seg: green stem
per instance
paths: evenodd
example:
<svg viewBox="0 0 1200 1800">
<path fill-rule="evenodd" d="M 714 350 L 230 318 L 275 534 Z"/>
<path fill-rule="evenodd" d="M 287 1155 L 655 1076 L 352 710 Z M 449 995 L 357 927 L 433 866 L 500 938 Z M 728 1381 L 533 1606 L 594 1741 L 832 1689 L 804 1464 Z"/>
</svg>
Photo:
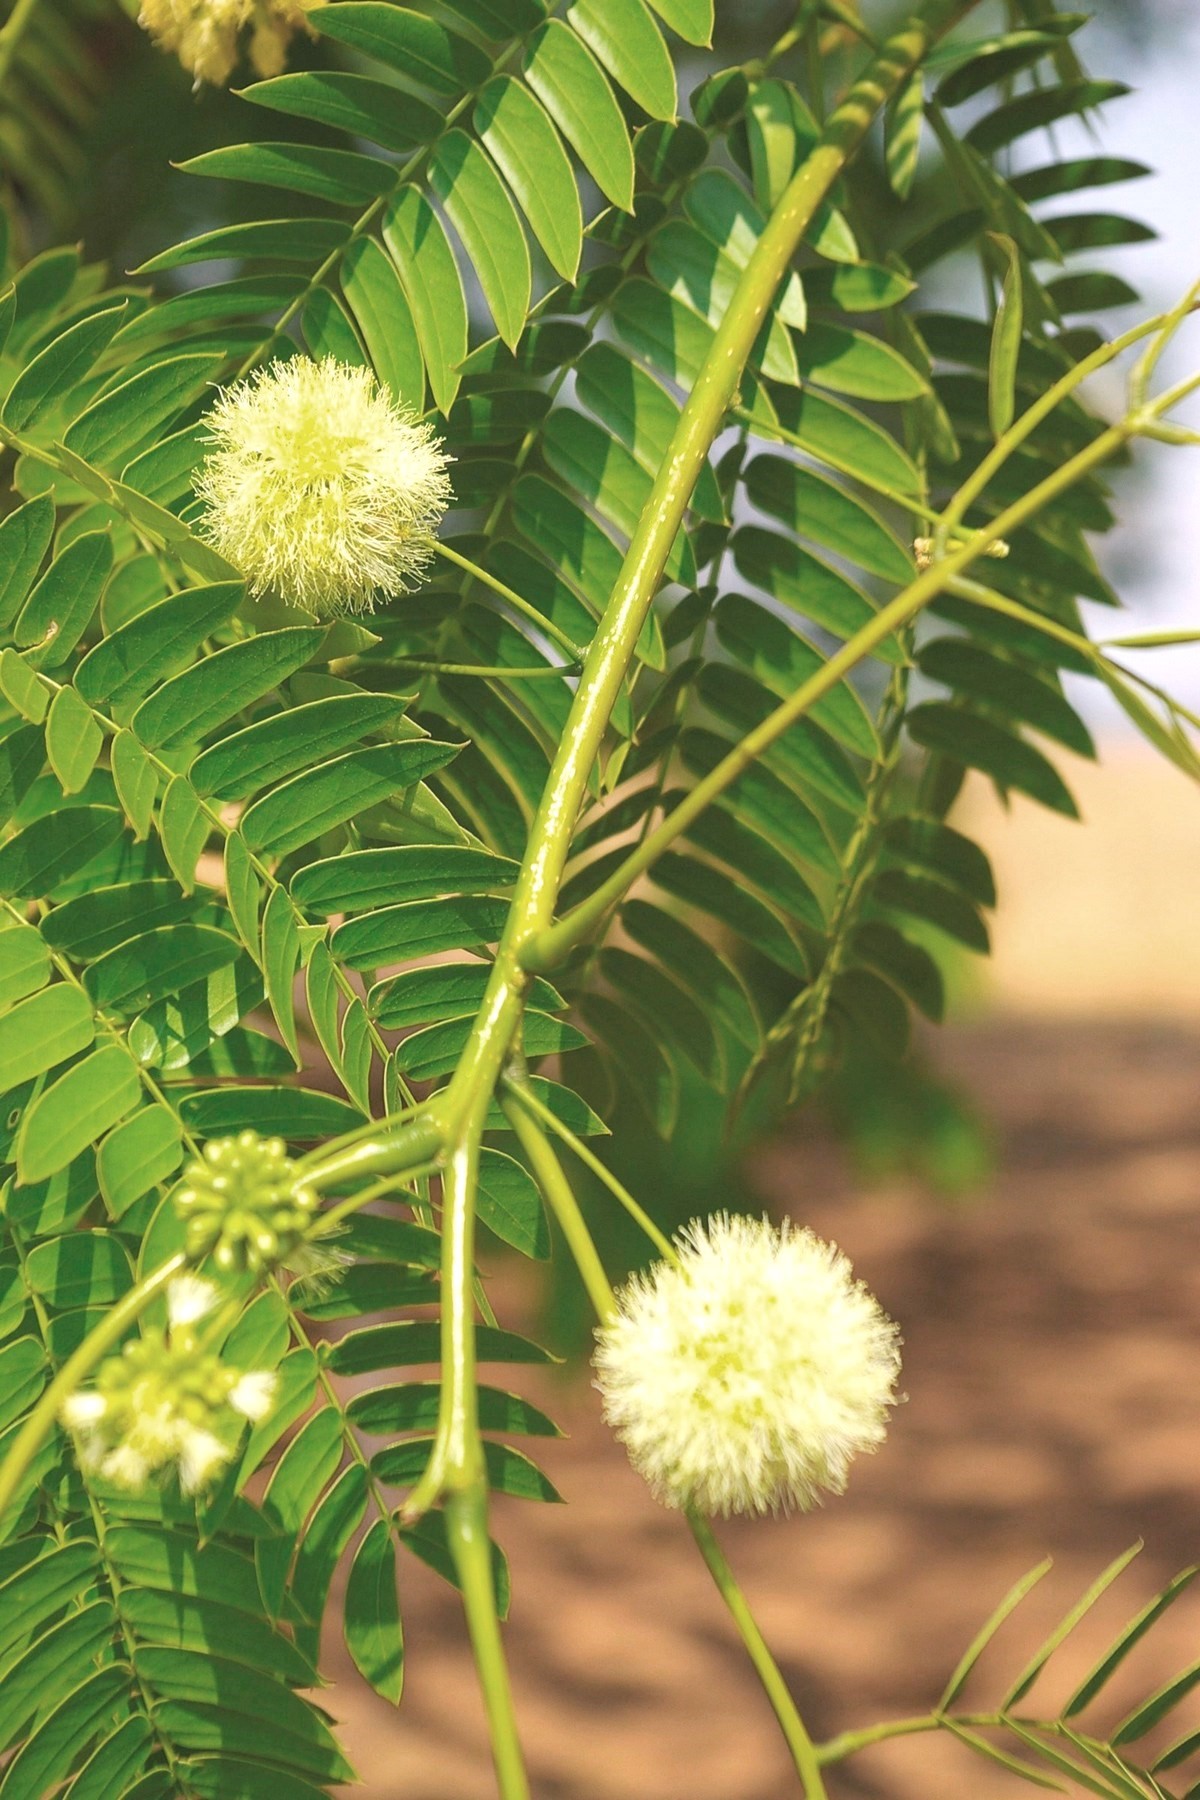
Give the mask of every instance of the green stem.
<svg viewBox="0 0 1200 1800">
<path fill-rule="evenodd" d="M 579 675 L 581 668 L 581 662 L 562 665 L 517 666 L 503 665 L 482 665 L 462 664 L 409 657 L 391 656 L 388 665 L 421 673 L 497 679 L 543 679 Z"/>
<path fill-rule="evenodd" d="M 178 1252 L 118 1300 L 64 1363 L 44 1391 L 15 1440 L 0 1470 L 0 1515 L 2 1519 L 30 1465 L 56 1421 L 62 1403 L 81 1384 L 156 1295 L 188 1265 L 186 1255 Z"/>
<path fill-rule="evenodd" d="M 587 652 L 550 619 L 508 585 L 443 542 L 439 541 L 435 545 L 436 553 L 445 560 L 460 568 L 504 599 L 512 607 L 533 622 L 541 633 L 559 644 L 575 662 L 582 664 Z"/>
<path fill-rule="evenodd" d="M 817 1759 L 821 1765 L 837 1762 L 873 1744 L 904 1736 L 930 1732 L 941 1728 L 944 1722 L 943 1715 L 931 1713 L 879 1724 L 855 1731 L 847 1731 L 817 1746 Z M 971 1723 L 992 1723 L 992 1719 L 976 1719 L 972 1717 Z"/>
<path fill-rule="evenodd" d="M 995 538 L 1015 529 L 1072 483 L 1109 458 L 1138 428 L 1133 418 L 1102 432 L 1090 445 L 996 517 L 986 531 L 980 531 L 921 574 L 742 740 L 694 787 L 667 818 L 578 906 L 523 947 L 523 966 L 534 973 L 553 969 L 690 824 L 867 655 L 942 593 L 956 575 L 985 553 Z"/>
<path fill-rule="evenodd" d="M 16 0 L 13 10 L 0 30 L 0 84 L 7 78 L 23 35 L 31 21 L 39 0 Z"/>
<path fill-rule="evenodd" d="M 336 1232 L 344 1220 L 375 1200 L 403 1191 L 403 1183 L 416 1181 L 437 1171 L 439 1164 L 435 1161 L 429 1161 L 405 1172 L 403 1176 L 389 1176 L 375 1183 L 322 1213 L 308 1236 L 308 1242 L 318 1241 Z M 419 1199 L 418 1195 L 405 1192 L 405 1199 L 415 1204 Z"/>
<path fill-rule="evenodd" d="M 530 1792 L 517 1732 L 515 1713 L 495 1604 L 491 1549 L 487 1526 L 486 1485 L 449 1495 L 446 1506 L 446 1529 L 463 1597 L 466 1619 L 487 1716 L 500 1800 L 529 1800 Z"/>
<path fill-rule="evenodd" d="M 690 1530 L 717 1587 L 736 1625 L 785 1737 L 802 1781 L 806 1800 L 828 1800 L 818 1753 L 789 1692 L 786 1684 L 707 1520 L 690 1510 L 687 1515 Z"/>
<path fill-rule="evenodd" d="M 1009 426 L 950 500 L 943 512 L 937 528 L 940 543 L 961 522 L 967 511 L 1009 457 L 1032 433 L 1043 420 L 1088 377 L 1110 363 L 1126 349 L 1145 338 L 1169 328 L 1175 316 L 1174 311 L 1141 323 L 1099 347 L 1073 367 L 1041 395 Z"/>
<path fill-rule="evenodd" d="M 342 1146 L 334 1145 L 303 1160 L 299 1166 L 307 1182 L 322 1192 L 361 1177 L 392 1175 L 400 1177 L 438 1160 L 443 1144 L 443 1135 L 439 1120 L 432 1110 L 424 1116 L 411 1119 L 390 1135 L 378 1136 L 379 1125 L 372 1127 L 372 1135 L 347 1134 L 351 1141 Z"/>
<path fill-rule="evenodd" d="M 614 1293 L 573 1190 L 544 1132 L 520 1103 L 524 1091 L 514 1083 L 502 1101 L 504 1112 L 529 1162 L 534 1179 L 558 1222 L 600 1323 L 608 1324 L 617 1313 Z"/>
<path fill-rule="evenodd" d="M 517 1105 L 557 1136 L 590 1171 L 604 1184 L 652 1242 L 666 1260 L 673 1262 L 678 1260 L 675 1247 L 610 1169 L 555 1113 L 540 1100 L 535 1090 L 526 1083 L 509 1081 L 505 1084 L 507 1093 Z"/>
</svg>

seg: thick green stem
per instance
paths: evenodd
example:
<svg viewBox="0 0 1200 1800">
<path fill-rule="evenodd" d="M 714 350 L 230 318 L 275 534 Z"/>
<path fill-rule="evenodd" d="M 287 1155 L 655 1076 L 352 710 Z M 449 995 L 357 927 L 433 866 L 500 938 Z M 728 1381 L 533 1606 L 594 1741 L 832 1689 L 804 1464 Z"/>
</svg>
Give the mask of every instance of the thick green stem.
<svg viewBox="0 0 1200 1800">
<path fill-rule="evenodd" d="M 500 1800 L 529 1800 L 530 1792 L 517 1732 L 514 1708 L 495 1605 L 491 1550 L 487 1526 L 486 1486 L 482 1481 L 468 1490 L 449 1494 L 446 1505 L 447 1534 L 463 1596 L 465 1613 L 486 1712 Z"/>
<path fill-rule="evenodd" d="M 769 306 L 811 221 L 881 110 L 935 37 L 964 9 L 964 0 L 933 0 L 928 21 L 911 22 L 888 43 L 831 118 L 822 140 L 812 151 L 777 205 L 739 282 L 680 418 L 625 557 L 616 586 L 598 626 L 530 835 L 527 851 L 484 998 L 458 1065 L 436 1108 L 446 1147 L 442 1320 L 443 1373 L 437 1430 L 427 1469 L 405 1509 L 413 1517 L 444 1496 L 486 1548 L 486 1504 L 475 1396 L 475 1330 L 471 1290 L 476 1164 L 483 1121 L 518 1032 L 528 979 L 521 953 L 553 918 L 576 820 L 612 713 L 697 480 L 724 421 Z M 501 1694 L 493 1664 L 501 1654 L 499 1632 L 477 1578 L 468 1609 L 482 1679 L 492 1682 L 497 1765 L 514 1798 L 525 1792 L 505 1683 Z M 373 1162 L 367 1149 L 346 1153 L 351 1170 L 387 1171 L 386 1147 L 374 1147 L 385 1159 Z"/>
<path fill-rule="evenodd" d="M 44 1391 L 16 1438 L 0 1470 L 0 1520 L 4 1516 L 36 1454 L 54 1426 L 64 1400 L 74 1392 L 164 1287 L 187 1266 L 187 1257 L 180 1252 L 161 1265 L 114 1304 L 108 1313 L 66 1360 Z"/>
<path fill-rule="evenodd" d="M 883 1723 L 855 1731 L 848 1731 L 817 1746 L 817 1758 L 821 1765 L 837 1762 L 868 1746 L 900 1737 L 936 1731 L 946 1723 L 943 1715 L 932 1713 Z M 971 1723 L 994 1723 L 990 1717 L 977 1719 L 972 1717 Z"/>
<path fill-rule="evenodd" d="M 741 1590 L 707 1520 L 690 1511 L 687 1516 L 690 1529 L 716 1585 L 737 1627 L 785 1737 L 804 1787 L 805 1800 L 828 1800 L 817 1751 Z"/>
</svg>

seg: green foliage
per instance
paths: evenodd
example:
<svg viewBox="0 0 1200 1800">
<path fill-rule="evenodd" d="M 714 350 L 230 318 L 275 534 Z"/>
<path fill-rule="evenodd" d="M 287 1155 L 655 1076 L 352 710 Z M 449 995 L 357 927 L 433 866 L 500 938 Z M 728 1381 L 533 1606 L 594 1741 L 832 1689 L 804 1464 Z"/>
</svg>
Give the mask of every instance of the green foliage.
<svg viewBox="0 0 1200 1800">
<path fill-rule="evenodd" d="M 244 115 L 288 136 L 207 145 L 180 176 L 254 190 L 262 220 L 211 224 L 117 285 L 67 244 L 7 260 L 13 283 L 0 298 L 0 428 L 14 500 L 0 524 L 0 1155 L 0 1454 L 97 1319 L 183 1243 L 169 1189 L 205 1139 L 246 1129 L 282 1136 L 299 1156 L 334 1134 L 367 1146 L 378 1121 L 441 1089 L 469 1052 L 531 830 L 581 677 L 572 649 L 592 642 L 696 384 L 781 197 L 864 54 L 840 8 L 804 9 L 830 94 L 809 90 L 788 44 L 678 90 L 713 31 L 707 0 L 453 0 L 424 10 L 341 0 L 311 12 L 314 63 L 246 87 Z M 1041 209 L 1145 171 L 1100 155 L 1009 172 L 1008 147 L 1125 91 L 1082 74 L 1071 44 L 1079 19 L 1030 2 L 999 36 L 942 40 L 894 96 L 885 126 L 824 198 L 766 315 L 737 396 L 697 479 L 574 821 L 560 913 L 586 901 L 661 818 L 915 578 L 948 503 L 1026 408 L 1095 349 L 1093 316 L 1130 298 L 1115 276 L 1065 260 L 1146 235 L 1121 214 Z M 845 676 L 704 811 L 553 976 L 529 982 L 519 1048 L 539 1100 L 569 1133 L 671 1132 L 696 1085 L 727 1133 L 761 1128 L 822 1085 L 848 1111 L 863 1068 L 899 1073 L 914 1012 L 939 1019 L 948 957 L 987 951 L 995 891 L 985 851 L 945 821 L 968 768 L 1067 816 L 1076 811 L 1059 753 L 1094 754 L 1063 672 L 1105 680 L 1157 747 L 1196 774 L 1185 716 L 1087 642 L 1079 602 L 1116 603 L 1087 540 L 1113 523 L 1107 486 L 1087 471 Z M 352 1210 L 381 1191 L 351 1170 L 332 1260 L 272 1277 L 228 1332 L 230 1362 L 279 1374 L 275 1401 L 222 1488 L 201 1502 L 112 1492 L 49 1438 L 0 1530 L 0 1749 L 14 1749 L 0 1793 L 312 1795 L 350 1776 L 311 1686 L 323 1613 L 347 1558 L 346 1644 L 367 1681 L 397 1702 L 404 1674 L 395 1571 L 409 1555 L 466 1586 L 447 1512 L 396 1510 L 427 1464 L 439 1388 L 410 1374 L 441 1359 L 437 1305 L 435 1199 L 422 1166 L 402 1193 L 413 1217 Z M 270 599 L 256 603 L 198 532 L 193 491 L 213 384 L 303 351 L 368 364 L 399 402 L 436 418 L 453 461 L 455 505 L 431 583 L 363 621 L 321 622 Z M 1166 1793 L 1122 1754 L 1187 1693 L 1187 1680 L 1152 1698 L 1103 1743 L 1070 1725 L 1177 1589 L 1144 1613 L 1050 1726 L 1010 1713 L 1059 1639 L 1021 1675 L 998 1719 L 1019 1747 L 1001 1752 L 968 1721 L 952 1729 L 1026 1779 L 1125 1797 Z M 44 118 L 52 72 L 71 62 L 58 110 L 90 104 L 88 8 L 36 9 L 8 64 L 3 146 L 15 180 L 54 225 L 64 121 Z M 939 553 L 993 522 L 1105 429 L 1073 393 L 996 467 Z M 478 1165 L 477 1216 L 493 1236 L 532 1259 L 551 1253 L 542 1194 L 493 1095 Z M 505 1494 L 553 1502 L 556 1490 L 509 1438 L 556 1429 L 519 1395 L 480 1388 L 486 1481 Z M 933 308 L 925 293 L 962 259 L 979 263 L 988 316 Z M 547 1359 L 484 1313 L 477 1354 L 496 1365 Z M 507 1607 L 508 1568 L 492 1546 L 495 1603 Z"/>
</svg>

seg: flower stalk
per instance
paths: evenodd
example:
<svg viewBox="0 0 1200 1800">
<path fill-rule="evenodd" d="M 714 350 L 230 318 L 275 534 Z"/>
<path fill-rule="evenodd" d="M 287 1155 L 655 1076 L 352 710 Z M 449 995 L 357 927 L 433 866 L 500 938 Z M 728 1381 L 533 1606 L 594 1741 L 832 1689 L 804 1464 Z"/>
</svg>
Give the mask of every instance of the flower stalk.
<svg viewBox="0 0 1200 1800">
<path fill-rule="evenodd" d="M 692 1508 L 685 1511 L 690 1531 L 736 1627 L 780 1725 L 802 1783 L 805 1800 L 827 1800 L 818 1757 L 812 1739 L 729 1564 L 707 1520 Z M 566 1239 L 601 1327 L 610 1327 L 618 1316 L 618 1300 L 605 1272 L 572 1188 L 543 1130 L 522 1104 L 527 1095 L 518 1084 L 512 1084 L 504 1109 L 530 1162 L 534 1177 Z"/>
</svg>

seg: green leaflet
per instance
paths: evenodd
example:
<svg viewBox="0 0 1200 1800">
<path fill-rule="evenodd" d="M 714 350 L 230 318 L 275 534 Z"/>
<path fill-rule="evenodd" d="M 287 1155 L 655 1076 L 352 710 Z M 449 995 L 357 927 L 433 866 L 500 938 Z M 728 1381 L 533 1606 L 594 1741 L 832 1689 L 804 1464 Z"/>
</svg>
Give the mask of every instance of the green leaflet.
<svg viewBox="0 0 1200 1800">
<path fill-rule="evenodd" d="M 575 0 L 567 15 L 568 21 L 621 86 L 651 116 L 671 121 L 675 117 L 677 100 L 674 72 L 664 41 L 643 0 Z"/>
<path fill-rule="evenodd" d="M 19 506 L 0 523 L 0 626 L 7 627 L 16 615 L 28 592 L 53 536 L 55 510 L 50 496 L 40 495 Z"/>
<path fill-rule="evenodd" d="M 633 151 L 624 119 L 605 75 L 586 46 L 560 20 L 550 19 L 533 35 L 523 66 L 527 81 L 600 189 L 613 203 L 627 211 L 632 208 L 634 171 Z"/>
<path fill-rule="evenodd" d="M 912 556 L 877 515 L 830 480 L 798 464 L 770 455 L 756 457 L 745 474 L 746 491 L 755 504 L 799 533 L 870 573 L 903 586 L 916 574 Z"/>
<path fill-rule="evenodd" d="M 11 923 L 0 932 L 0 1008 L 6 1009 L 25 996 L 43 987 L 50 978 L 51 966 L 49 950 L 36 929 L 29 924 Z"/>
<path fill-rule="evenodd" d="M 72 687 L 62 687 L 51 702 L 46 725 L 46 748 L 47 758 L 65 794 L 72 795 L 84 788 L 99 757 L 103 741 L 102 729 L 90 709 Z"/>
<path fill-rule="evenodd" d="M 24 431 L 37 424 L 43 413 L 85 376 L 121 324 L 126 308 L 122 305 L 89 315 L 56 338 L 26 366 L 11 387 L 0 414 L 4 424 L 14 431 Z"/>
<path fill-rule="evenodd" d="M 310 1625 L 298 1625 L 295 1632 L 297 1646 L 312 1658 L 317 1654 L 321 1617 L 338 1562 L 362 1520 L 367 1506 L 367 1472 L 361 1464 L 350 1464 L 331 1485 L 311 1516 L 292 1569 L 291 1586 L 293 1597 Z"/>
<path fill-rule="evenodd" d="M 296 117 L 319 121 L 398 152 L 406 152 L 435 135 L 440 126 L 440 113 L 425 101 L 392 85 L 360 74 L 324 70 L 289 73 L 253 83 L 242 95 L 253 104 Z M 270 227 L 234 227 L 220 240 L 213 254 L 219 254 L 223 243 L 234 254 L 245 241 L 263 255 L 281 255 L 295 246 L 298 260 L 317 262 L 343 239 L 345 234 L 333 235 L 327 221 L 296 221 L 285 236 L 281 226 L 275 226 L 276 237 L 263 237 Z M 332 238 L 301 236 L 313 226 L 324 227 Z M 146 270 L 166 266 L 159 257 L 144 266 Z M 256 234 L 246 239 L 231 236 L 234 231 Z"/>
<path fill-rule="evenodd" d="M 307 909 L 326 914 L 362 910 L 386 904 L 448 894 L 485 893 L 510 888 L 518 873 L 518 864 L 484 850 L 453 846 L 412 846 L 365 850 L 310 864 L 295 876 L 290 887 L 294 898 Z"/>
<path fill-rule="evenodd" d="M 474 948 L 497 941 L 508 915 L 505 903 L 487 897 L 456 897 L 395 905 L 362 915 L 337 929 L 331 942 L 335 957 L 355 968 L 372 968 L 385 963 L 412 960 L 441 950 Z"/>
<path fill-rule="evenodd" d="M 304 845 L 368 807 L 412 787 L 426 775 L 450 762 L 461 747 L 425 739 L 358 750 L 317 766 L 279 786 L 249 808 L 240 823 L 241 836 L 250 849 L 282 854 Z"/>
<path fill-rule="evenodd" d="M 228 621 L 243 597 L 242 584 L 229 582 L 186 590 L 159 602 L 109 634 L 80 661 L 74 682 L 84 699 L 121 716 L 127 705 L 188 664 L 204 639 Z"/>
<path fill-rule="evenodd" d="M 488 77 L 489 65 L 485 54 L 470 40 L 413 10 L 375 0 L 341 0 L 340 4 L 315 9 L 310 23 L 321 33 L 368 54 L 437 93 L 453 95 L 461 89 L 478 86 Z"/>
<path fill-rule="evenodd" d="M 436 1322 L 408 1321 L 396 1324 L 369 1326 L 348 1334 L 326 1350 L 325 1360 L 331 1372 L 349 1376 L 397 1367 L 412 1366 L 440 1361 L 440 1334 Z M 484 1363 L 493 1362 L 544 1364 L 556 1360 L 547 1352 L 525 1338 L 496 1327 L 480 1326 L 477 1330 L 479 1360 Z"/>
<path fill-rule="evenodd" d="M 464 246 L 502 338 L 511 347 L 521 334 L 529 306 L 531 287 L 531 269 L 525 237 L 506 189 L 481 149 L 465 132 L 453 129 L 442 136 L 431 163 L 430 181 Z"/>
<path fill-rule="evenodd" d="M 398 1704 L 403 1684 L 403 1643 L 397 1591 L 395 1548 L 388 1521 L 377 1518 L 360 1545 L 351 1566 L 345 1598 L 344 1629 L 346 1644 L 357 1667 L 376 1692 Z"/>
<path fill-rule="evenodd" d="M 554 269 L 567 280 L 574 280 L 582 248 L 582 214 L 574 175 L 559 135 L 544 108 L 527 88 L 510 76 L 499 76 L 482 90 L 472 120 L 484 145 L 512 191 Z"/>
<path fill-rule="evenodd" d="M 31 898 L 49 895 L 115 843 L 122 831 L 121 817 L 111 806 L 66 806 L 27 825 L 0 847 L 0 894 L 13 898 Z"/>
<path fill-rule="evenodd" d="M 263 142 L 226 146 L 196 156 L 180 165 L 184 173 L 281 188 L 348 207 L 359 208 L 389 191 L 395 178 L 390 166 L 358 153 L 303 145 Z"/>
<path fill-rule="evenodd" d="M 18 1134 L 17 1163 L 21 1182 L 34 1182 L 56 1173 L 135 1107 L 140 1091 L 136 1069 L 124 1047 L 110 1042 L 93 1051 L 44 1090 L 27 1109 Z"/>
<path fill-rule="evenodd" d="M 61 982 L 20 1002 L 0 1020 L 0 1087 L 5 1091 L 89 1048 L 95 1035 L 95 1024 L 86 994 Z"/>
<path fill-rule="evenodd" d="M 402 1432 L 430 1427 L 436 1422 L 438 1382 L 418 1382 L 380 1386 L 360 1391 L 351 1400 L 346 1415 L 365 1434 L 391 1438 Z M 479 1388 L 479 1420 L 483 1430 L 557 1438 L 563 1434 L 548 1416 L 523 1398 L 483 1383 Z"/>
<path fill-rule="evenodd" d="M 167 681 L 138 708 L 131 723 L 136 736 L 148 749 L 157 750 L 199 740 L 203 735 L 261 697 L 310 659 L 325 635 L 321 627 L 294 627 L 268 632 L 220 650 Z"/>
<path fill-rule="evenodd" d="M 374 239 L 363 237 L 349 248 L 341 265 L 341 286 L 362 335 L 376 373 L 395 399 L 419 412 L 423 408 L 425 377 L 424 366 L 415 331 L 412 310 L 394 266 Z"/>
<path fill-rule="evenodd" d="M 177 1171 L 183 1157 L 182 1132 L 178 1119 L 165 1107 L 147 1106 L 111 1131 L 101 1141 L 97 1150 L 96 1169 L 100 1190 L 113 1217 L 118 1218 L 137 1200 Z"/>
<path fill-rule="evenodd" d="M 493 1490 L 517 1498 L 556 1502 L 562 1498 L 547 1477 L 522 1453 L 508 1446 L 485 1439 L 483 1449 L 489 1484 Z M 378 1453 L 372 1460 L 372 1470 L 389 1485 L 409 1486 L 418 1478 L 429 1454 L 431 1438 L 406 1439 Z"/>
<path fill-rule="evenodd" d="M 102 469 L 115 469 L 149 438 L 155 430 L 172 419 L 199 394 L 218 366 L 219 359 L 207 354 L 177 356 L 142 370 L 97 400 L 74 421 L 62 441 L 71 452 Z"/>
<path fill-rule="evenodd" d="M 340 1465 L 344 1449 L 342 1419 L 337 1406 L 326 1406 L 311 1416 L 288 1445 L 273 1470 L 261 1506 L 273 1533 L 257 1542 L 255 1554 L 259 1586 L 271 1614 L 277 1618 L 282 1609 L 289 1569 L 305 1520 Z"/>
<path fill-rule="evenodd" d="M 460 385 L 459 368 L 467 352 L 468 332 L 467 311 L 461 276 L 441 222 L 418 188 L 402 186 L 383 215 L 383 240 L 397 268 L 410 307 L 435 404 L 444 413 L 448 412 Z M 339 13 L 347 2 L 341 0 Z"/>
<path fill-rule="evenodd" d="M 207 925 L 187 922 L 162 925 L 108 951 L 92 964 L 85 977 L 87 990 L 98 1010 L 130 1013 L 144 1010 L 155 1001 L 175 993 L 236 961 L 241 949 L 234 938 Z"/>
<path fill-rule="evenodd" d="M 30 665 L 52 669 L 62 664 L 76 646 L 94 612 L 112 565 L 112 546 L 106 532 L 85 533 L 56 556 L 28 598 L 17 620 L 14 633 L 17 646 L 28 650 Z"/>
</svg>

